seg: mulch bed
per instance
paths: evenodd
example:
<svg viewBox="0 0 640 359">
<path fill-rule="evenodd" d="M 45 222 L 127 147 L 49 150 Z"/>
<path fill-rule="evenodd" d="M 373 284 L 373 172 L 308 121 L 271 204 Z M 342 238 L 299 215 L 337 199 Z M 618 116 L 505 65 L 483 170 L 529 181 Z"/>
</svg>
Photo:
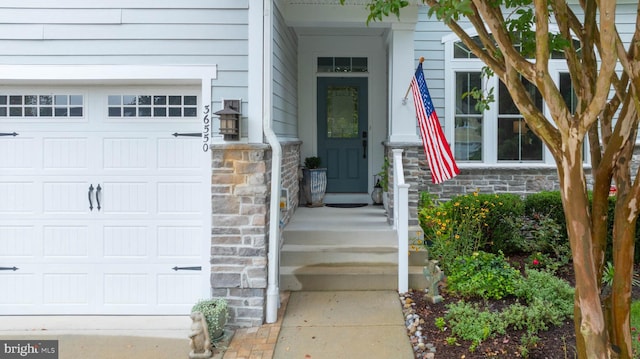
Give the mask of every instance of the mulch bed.
<svg viewBox="0 0 640 359">
<path fill-rule="evenodd" d="M 505 335 L 490 339 L 480 344 L 474 352 L 468 351 L 471 343 L 459 340 L 456 345 L 449 345 L 446 340 L 451 335 L 450 331 L 442 331 L 435 326 L 435 318 L 444 317 L 447 304 L 454 303 L 461 299 L 447 293 L 444 287 L 441 293 L 445 301 L 435 304 L 427 301 L 424 297 L 424 292 L 414 291 L 406 294 L 415 302 L 414 310 L 425 321 L 422 325 L 422 331 L 426 337 L 426 341 L 436 347 L 435 359 L 451 358 L 462 359 L 485 358 L 522 358 L 520 351 L 520 339 L 524 331 L 510 331 Z M 575 358 L 575 336 L 573 319 L 568 319 L 563 325 L 549 328 L 550 330 L 538 333 L 539 340 L 536 346 L 529 349 L 528 358 L 535 359 L 556 359 Z M 573 285 L 574 281 L 572 266 L 560 269 L 558 275 Z M 493 309 L 498 310 L 513 303 L 513 299 L 487 301 Z M 512 257 L 510 260 L 513 266 L 522 270 L 524 266 L 524 258 Z M 632 298 L 640 299 L 640 289 L 634 286 Z M 416 359 L 422 359 L 427 357 L 424 352 L 416 352 Z"/>
</svg>

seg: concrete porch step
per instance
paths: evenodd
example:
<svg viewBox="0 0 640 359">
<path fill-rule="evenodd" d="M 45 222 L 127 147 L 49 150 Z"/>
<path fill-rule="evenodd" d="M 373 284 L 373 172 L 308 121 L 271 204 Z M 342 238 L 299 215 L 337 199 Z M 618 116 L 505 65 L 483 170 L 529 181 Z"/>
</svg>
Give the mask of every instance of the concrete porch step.
<svg viewBox="0 0 640 359">
<path fill-rule="evenodd" d="M 281 268 L 280 277 L 280 290 L 301 291 L 366 290 L 397 290 L 398 285 L 397 270 L 397 264 L 389 263 L 374 263 L 367 265 L 357 263 L 328 264 L 299 267 L 286 266 Z M 422 267 L 412 266 L 409 270 L 409 279 L 410 287 L 424 288 L 424 277 L 422 273 Z"/>
</svg>

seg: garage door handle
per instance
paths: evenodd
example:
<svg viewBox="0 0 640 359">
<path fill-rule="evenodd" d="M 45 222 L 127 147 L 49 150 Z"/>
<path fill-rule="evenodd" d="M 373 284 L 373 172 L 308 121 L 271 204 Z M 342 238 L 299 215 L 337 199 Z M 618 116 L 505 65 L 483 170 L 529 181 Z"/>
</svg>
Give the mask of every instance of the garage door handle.
<svg viewBox="0 0 640 359">
<path fill-rule="evenodd" d="M 101 193 L 102 188 L 101 188 L 100 184 L 98 184 L 96 190 L 96 194 L 97 210 L 100 211 L 101 207 L 100 201 Z"/>
<path fill-rule="evenodd" d="M 89 188 L 88 194 L 89 208 L 91 212 L 93 209 L 92 197 L 94 188 L 92 184 L 91 184 Z"/>
</svg>

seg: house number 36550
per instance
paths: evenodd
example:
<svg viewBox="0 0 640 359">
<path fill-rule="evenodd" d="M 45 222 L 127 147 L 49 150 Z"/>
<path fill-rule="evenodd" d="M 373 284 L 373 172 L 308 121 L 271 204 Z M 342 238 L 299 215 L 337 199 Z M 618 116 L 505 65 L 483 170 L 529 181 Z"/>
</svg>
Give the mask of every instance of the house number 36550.
<svg viewBox="0 0 640 359">
<path fill-rule="evenodd" d="M 204 152 L 208 152 L 209 148 L 210 130 L 210 120 L 209 116 L 210 112 L 210 105 L 205 105 L 204 108 L 202 121 L 203 123 L 203 128 L 202 135 L 203 143 L 203 147 L 202 147 Z"/>
</svg>

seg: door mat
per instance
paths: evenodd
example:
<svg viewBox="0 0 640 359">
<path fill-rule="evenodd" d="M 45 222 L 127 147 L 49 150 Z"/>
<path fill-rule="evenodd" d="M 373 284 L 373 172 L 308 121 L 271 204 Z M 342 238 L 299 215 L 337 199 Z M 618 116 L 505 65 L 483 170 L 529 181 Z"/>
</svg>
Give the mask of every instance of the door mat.
<svg viewBox="0 0 640 359">
<path fill-rule="evenodd" d="M 333 204 L 326 204 L 324 205 L 328 207 L 339 208 L 355 208 L 364 207 L 368 205 L 367 203 L 335 203 Z"/>
</svg>

